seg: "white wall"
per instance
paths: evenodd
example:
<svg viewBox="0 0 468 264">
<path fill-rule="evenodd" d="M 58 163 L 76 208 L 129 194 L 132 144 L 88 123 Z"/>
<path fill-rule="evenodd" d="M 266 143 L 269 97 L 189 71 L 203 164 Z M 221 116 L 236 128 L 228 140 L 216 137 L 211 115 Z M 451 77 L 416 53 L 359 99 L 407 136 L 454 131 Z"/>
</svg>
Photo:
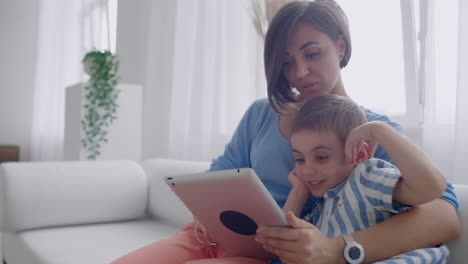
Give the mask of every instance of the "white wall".
<svg viewBox="0 0 468 264">
<path fill-rule="evenodd" d="M 27 160 L 29 155 L 29 145 L 31 128 L 32 102 L 32 86 L 34 79 L 36 37 L 37 31 L 34 25 L 37 24 L 37 5 L 36 1 L 21 0 L 2 0 L 0 3 L 0 145 L 20 145 L 20 160 Z M 0 232 L 0 260 L 3 260 L 2 243 L 2 235 Z"/>
<path fill-rule="evenodd" d="M 37 23 L 38 19 L 37 15 L 38 1 L 22 0 L 1 0 L 0 3 L 0 144 L 20 145 L 20 160 L 28 160 L 29 154 L 29 147 L 31 128 L 32 105 L 33 87 L 35 70 Z"/>
<path fill-rule="evenodd" d="M 143 151 L 142 158 L 157 157 L 167 157 L 168 128 L 169 122 L 167 112 L 169 108 L 168 101 L 171 84 L 170 79 L 172 65 L 165 63 L 151 65 L 146 59 L 148 55 L 161 57 L 161 61 L 171 62 L 173 54 L 167 52 L 174 43 L 174 28 L 176 1 L 162 1 L 137 0 L 133 1 L 119 1 L 118 16 L 117 51 L 121 60 L 121 68 L 122 82 L 139 84 L 143 85 Z M 29 148 L 31 129 L 33 86 L 35 79 L 35 64 L 36 58 L 38 11 L 39 5 L 38 1 L 24 0 L 0 0 L 0 144 L 12 144 L 20 146 L 20 160 L 29 160 Z M 147 32 L 156 30 L 161 38 L 155 39 L 148 39 Z M 144 85 L 148 82 L 152 82 L 154 77 L 161 86 L 148 88 Z"/>
<path fill-rule="evenodd" d="M 139 84 L 143 85 L 143 134 L 142 138 L 143 146 L 142 159 L 154 157 L 168 157 L 168 129 L 169 123 L 168 116 L 170 96 L 173 54 L 169 52 L 174 44 L 175 13 L 177 1 L 164 1 L 142 0 L 128 1 L 118 1 L 117 36 L 117 52 L 121 62 L 120 70 L 122 82 Z M 150 57 L 160 57 L 163 63 L 152 64 L 146 59 Z M 156 39 L 150 39 L 148 32 L 159 32 L 151 36 L 160 36 Z M 159 83 L 159 87 L 148 87 L 147 83 Z"/>
</svg>

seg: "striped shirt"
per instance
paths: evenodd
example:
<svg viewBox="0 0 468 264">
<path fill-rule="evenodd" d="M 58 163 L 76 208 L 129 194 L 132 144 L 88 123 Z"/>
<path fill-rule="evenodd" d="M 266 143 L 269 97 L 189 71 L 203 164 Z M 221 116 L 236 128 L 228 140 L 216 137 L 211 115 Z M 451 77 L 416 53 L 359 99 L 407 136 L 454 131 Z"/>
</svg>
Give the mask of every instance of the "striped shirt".
<svg viewBox="0 0 468 264">
<path fill-rule="evenodd" d="M 383 160 L 372 158 L 361 164 L 355 168 L 351 176 L 345 181 L 336 187 L 326 192 L 321 202 L 318 202 L 314 209 L 303 218 L 317 226 L 326 237 L 334 237 L 348 233 L 352 233 L 379 223 L 392 216 L 412 207 L 406 206 L 392 201 L 393 190 L 401 176 L 401 174 L 397 167 Z M 385 261 L 377 262 L 378 263 L 446 263 L 449 253 L 446 246 L 439 247 L 419 249 L 399 255 Z"/>
</svg>

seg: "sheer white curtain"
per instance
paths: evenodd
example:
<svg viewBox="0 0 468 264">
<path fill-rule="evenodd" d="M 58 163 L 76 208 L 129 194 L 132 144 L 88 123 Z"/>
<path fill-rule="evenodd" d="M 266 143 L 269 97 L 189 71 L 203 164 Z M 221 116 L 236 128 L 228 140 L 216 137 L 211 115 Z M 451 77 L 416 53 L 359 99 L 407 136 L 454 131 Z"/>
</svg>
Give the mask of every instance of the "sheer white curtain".
<svg viewBox="0 0 468 264">
<path fill-rule="evenodd" d="M 103 17 L 107 14 L 98 10 L 106 10 L 108 0 L 82 0 L 72 1 L 50 0 L 39 0 L 39 9 L 37 65 L 35 83 L 33 90 L 33 106 L 30 159 L 34 161 L 49 160 L 63 160 L 64 121 L 65 101 L 65 87 L 83 80 L 81 59 L 86 50 L 92 48 L 108 48 L 109 44 L 107 32 L 101 29 L 108 20 Z"/>
<path fill-rule="evenodd" d="M 41 160 L 61 160 L 63 151 L 64 109 L 65 87 L 80 80 L 81 65 L 80 61 L 82 49 L 81 39 L 80 13 L 75 10 L 80 10 L 81 5 L 80 1 L 66 1 L 42 0 L 39 4 L 38 42 L 36 79 L 33 94 L 33 108 L 30 159 L 34 161 Z"/>
<path fill-rule="evenodd" d="M 200 160 L 209 160 L 222 153 L 225 145 L 229 140 L 241 117 L 247 108 L 256 98 L 265 97 L 266 91 L 262 62 L 262 44 L 253 26 L 249 0 L 236 1 L 222 0 L 188 1 L 178 0 L 176 14 L 174 57 L 172 72 L 171 98 L 169 116 L 170 114 L 168 157 L 173 158 Z"/>
<path fill-rule="evenodd" d="M 464 1 L 440 1 L 428 0 L 421 2 L 421 59 L 421 66 L 424 70 L 422 74 L 421 83 L 422 99 L 424 109 L 423 128 L 423 148 L 445 174 L 451 182 L 467 184 L 468 180 L 466 174 L 468 170 L 468 103 L 468 90 L 468 80 L 467 76 L 468 68 L 468 53 L 466 49 L 468 45 L 468 3 Z"/>
</svg>

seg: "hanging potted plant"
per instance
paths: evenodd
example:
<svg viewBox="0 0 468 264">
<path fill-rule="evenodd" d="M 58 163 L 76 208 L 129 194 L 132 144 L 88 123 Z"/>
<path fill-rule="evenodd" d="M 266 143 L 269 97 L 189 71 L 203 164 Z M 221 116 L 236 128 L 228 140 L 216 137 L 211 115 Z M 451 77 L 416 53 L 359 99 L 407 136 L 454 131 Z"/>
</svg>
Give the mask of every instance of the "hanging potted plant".
<svg viewBox="0 0 468 264">
<path fill-rule="evenodd" d="M 117 100 L 119 93 L 117 86 L 119 82 L 118 70 L 119 68 L 119 61 L 117 56 L 108 51 L 103 51 L 93 50 L 86 53 L 83 59 L 84 69 L 90 78 L 84 85 L 85 93 L 84 115 L 81 121 L 82 133 L 82 137 L 81 141 L 84 149 L 87 153 L 87 159 L 95 160 L 101 154 L 100 150 L 102 145 L 108 141 L 107 137 L 109 128 L 112 123 L 117 117 L 117 111 L 118 107 Z"/>
</svg>

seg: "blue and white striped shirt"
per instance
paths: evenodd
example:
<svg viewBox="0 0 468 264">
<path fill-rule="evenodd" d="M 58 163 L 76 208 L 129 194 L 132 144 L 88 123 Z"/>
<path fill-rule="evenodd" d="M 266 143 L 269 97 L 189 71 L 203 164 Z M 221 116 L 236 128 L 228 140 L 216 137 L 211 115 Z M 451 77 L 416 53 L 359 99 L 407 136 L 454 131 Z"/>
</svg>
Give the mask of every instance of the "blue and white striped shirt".
<svg viewBox="0 0 468 264">
<path fill-rule="evenodd" d="M 316 206 L 304 219 L 315 225 L 328 237 L 334 237 L 348 233 L 352 233 L 379 223 L 392 216 L 411 208 L 392 201 L 393 190 L 401 176 L 399 169 L 390 163 L 383 160 L 372 158 L 361 164 L 355 168 L 352 175 L 345 181 L 325 194 L 322 202 L 318 202 Z M 447 247 L 442 245 L 440 247 L 420 249 L 399 255 L 385 261 L 377 262 L 378 263 L 446 263 L 449 253 Z"/>
</svg>

